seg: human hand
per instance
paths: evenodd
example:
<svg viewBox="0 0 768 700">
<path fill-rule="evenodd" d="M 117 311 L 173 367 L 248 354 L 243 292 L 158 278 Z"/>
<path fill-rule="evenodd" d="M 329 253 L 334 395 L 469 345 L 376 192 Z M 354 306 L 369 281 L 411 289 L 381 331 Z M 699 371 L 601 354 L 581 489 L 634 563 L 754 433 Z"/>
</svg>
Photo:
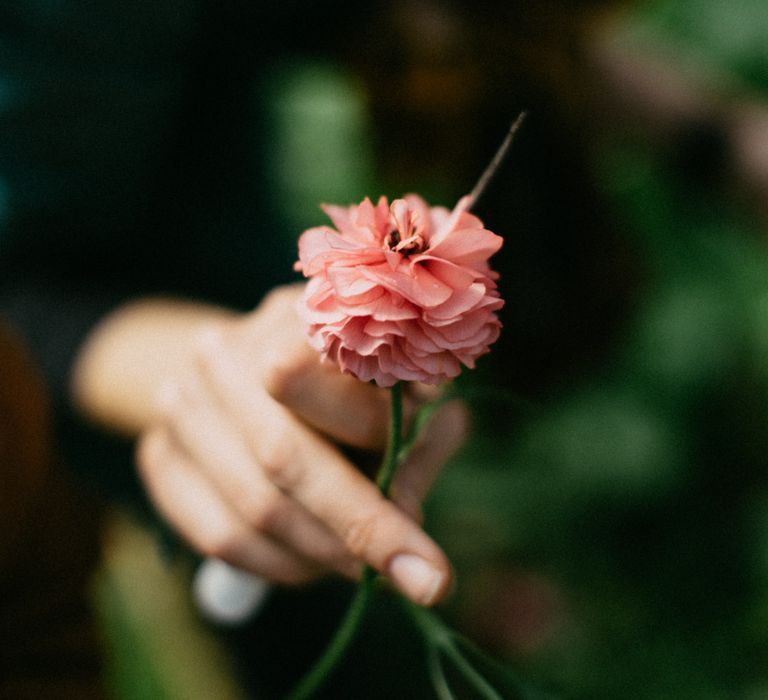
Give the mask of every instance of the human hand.
<svg viewBox="0 0 768 700">
<path fill-rule="evenodd" d="M 420 503 L 445 462 L 462 441 L 468 424 L 465 409 L 457 402 L 446 403 L 436 413 L 396 476 L 391 492 L 394 503 L 385 499 L 371 480 L 344 456 L 336 444 L 367 450 L 381 450 L 385 444 L 389 409 L 388 392 L 340 373 L 337 367 L 323 362 L 307 344 L 295 310 L 301 286 L 275 289 L 253 313 L 238 318 L 208 322 L 196 337 L 188 366 L 173 382 L 160 387 L 158 416 L 139 439 L 138 462 L 145 486 L 160 511 L 197 550 L 279 583 L 298 584 L 334 571 L 356 579 L 364 562 L 386 575 L 396 587 L 417 603 L 430 605 L 440 600 L 450 588 L 452 570 L 443 552 L 418 526 Z M 405 405 L 412 413 L 419 400 L 412 394 Z"/>
</svg>

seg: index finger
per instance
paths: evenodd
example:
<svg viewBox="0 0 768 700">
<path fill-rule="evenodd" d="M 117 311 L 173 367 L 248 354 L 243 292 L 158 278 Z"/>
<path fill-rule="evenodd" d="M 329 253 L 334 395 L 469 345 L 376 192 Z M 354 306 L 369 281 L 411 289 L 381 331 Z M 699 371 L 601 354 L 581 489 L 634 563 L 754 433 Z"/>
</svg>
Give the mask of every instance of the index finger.
<svg viewBox="0 0 768 700">
<path fill-rule="evenodd" d="M 279 488 L 293 497 L 319 518 L 342 539 L 350 553 L 388 576 L 399 589 L 420 605 L 432 605 L 445 595 L 450 585 L 451 569 L 445 555 L 414 521 L 381 494 L 377 487 L 339 453 L 336 449 L 300 424 L 296 423 L 288 429 L 296 434 L 303 433 L 300 439 L 292 440 L 287 451 L 269 452 L 271 443 L 262 441 L 253 448 L 261 453 L 260 460 L 271 479 Z M 288 424 L 295 419 L 287 412 L 282 418 Z"/>
</svg>

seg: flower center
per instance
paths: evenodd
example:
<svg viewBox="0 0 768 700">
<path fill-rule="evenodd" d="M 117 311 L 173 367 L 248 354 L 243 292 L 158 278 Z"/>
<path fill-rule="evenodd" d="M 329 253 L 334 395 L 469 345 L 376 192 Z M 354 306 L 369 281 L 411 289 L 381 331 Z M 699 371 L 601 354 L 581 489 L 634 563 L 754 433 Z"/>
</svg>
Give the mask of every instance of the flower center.
<svg viewBox="0 0 768 700">
<path fill-rule="evenodd" d="M 414 233 L 407 237 L 403 237 L 400 231 L 396 229 L 385 236 L 384 244 L 388 249 L 406 256 L 416 253 L 422 252 L 425 248 L 425 242 L 421 235 Z"/>
<path fill-rule="evenodd" d="M 384 238 L 383 245 L 388 249 L 406 256 L 421 252 L 427 247 L 424 239 L 421 234 L 424 230 L 424 223 L 420 221 L 419 212 L 411 209 L 407 201 L 403 199 L 394 200 L 390 208 L 390 225 L 392 229 Z"/>
</svg>

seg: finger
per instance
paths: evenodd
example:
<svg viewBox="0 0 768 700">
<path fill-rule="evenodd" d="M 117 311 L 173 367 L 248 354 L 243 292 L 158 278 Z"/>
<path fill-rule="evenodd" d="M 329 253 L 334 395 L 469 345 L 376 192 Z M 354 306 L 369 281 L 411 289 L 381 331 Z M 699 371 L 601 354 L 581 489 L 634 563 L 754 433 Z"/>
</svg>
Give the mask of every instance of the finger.
<svg viewBox="0 0 768 700">
<path fill-rule="evenodd" d="M 194 548 L 206 556 L 220 558 L 235 566 L 284 584 L 300 584 L 318 576 L 320 572 L 308 562 L 273 541 L 269 537 L 254 532 L 227 507 L 220 497 L 196 471 L 194 467 L 174 444 L 165 430 L 157 429 L 144 436 L 138 446 L 137 461 L 149 494 L 160 512 Z"/>
<path fill-rule="evenodd" d="M 268 534 L 306 559 L 315 561 L 320 568 L 333 570 L 353 578 L 359 576 L 359 565 L 349 556 L 341 541 L 316 518 L 279 490 L 265 477 L 246 444 L 217 404 L 211 392 L 203 386 L 199 378 L 190 378 L 183 387 L 166 393 L 162 404 L 174 437 L 187 456 L 191 458 L 209 484 L 252 530 Z"/>
<path fill-rule="evenodd" d="M 342 374 L 337 367 L 321 361 L 317 352 L 307 345 L 302 339 L 294 348 L 266 370 L 264 380 L 266 389 L 270 396 L 288 408 L 310 426 L 339 442 L 354 447 L 373 450 L 382 450 L 386 443 L 389 405 L 389 396 L 386 390 L 363 382 L 349 375 Z"/>
<path fill-rule="evenodd" d="M 464 404 L 459 401 L 451 401 L 437 409 L 419 435 L 406 460 L 399 467 L 391 487 L 391 497 L 402 509 L 417 521 L 421 521 L 421 504 L 447 461 L 460 447 L 466 438 L 469 430 L 469 414 Z"/>
<path fill-rule="evenodd" d="M 378 489 L 324 439 L 297 420 L 286 408 L 275 402 L 272 411 L 264 412 L 263 398 L 243 386 L 240 369 L 229 354 L 215 352 L 209 370 L 217 376 L 214 384 L 221 393 L 221 401 L 230 407 L 230 415 L 242 416 L 245 425 L 261 424 L 260 434 L 252 436 L 251 448 L 269 479 L 281 490 L 294 498 L 329 527 L 344 543 L 352 554 L 390 577 L 399 589 L 417 603 L 429 605 L 441 599 L 450 587 L 451 575 L 450 565 L 441 550 L 413 521 L 379 493 Z"/>
<path fill-rule="evenodd" d="M 430 605 L 442 598 L 448 590 L 451 576 L 450 565 L 439 547 L 404 513 L 391 502 L 383 497 L 375 486 L 328 444 L 308 435 L 291 453 L 284 455 L 277 453 L 278 459 L 268 463 L 271 477 L 283 490 L 289 493 L 329 526 L 344 542 L 351 553 L 391 578 L 400 590 L 419 604 Z"/>
</svg>

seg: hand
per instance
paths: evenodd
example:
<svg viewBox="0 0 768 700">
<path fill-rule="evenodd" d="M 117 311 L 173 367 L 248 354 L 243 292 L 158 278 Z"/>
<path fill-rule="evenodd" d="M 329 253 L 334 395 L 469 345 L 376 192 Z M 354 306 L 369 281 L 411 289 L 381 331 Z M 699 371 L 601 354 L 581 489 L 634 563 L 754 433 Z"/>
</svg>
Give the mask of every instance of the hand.
<svg viewBox="0 0 768 700">
<path fill-rule="evenodd" d="M 342 454 L 336 444 L 377 451 L 385 445 L 389 408 L 389 392 L 341 373 L 307 345 L 296 311 L 300 286 L 275 289 L 255 311 L 243 317 L 206 323 L 196 337 L 188 366 L 178 379 L 161 387 L 159 416 L 140 438 L 138 453 L 139 470 L 158 509 L 198 551 L 280 583 L 299 584 L 333 571 L 356 579 L 364 562 L 388 576 L 395 586 L 417 603 L 430 605 L 440 600 L 450 588 L 451 568 L 443 552 L 418 526 L 420 503 L 443 464 L 463 439 L 467 424 L 466 412 L 459 402 L 446 403 L 435 415 L 397 475 L 391 491 L 395 504 L 383 498 L 374 484 Z M 419 402 L 411 394 L 406 400 L 406 416 Z"/>
</svg>

